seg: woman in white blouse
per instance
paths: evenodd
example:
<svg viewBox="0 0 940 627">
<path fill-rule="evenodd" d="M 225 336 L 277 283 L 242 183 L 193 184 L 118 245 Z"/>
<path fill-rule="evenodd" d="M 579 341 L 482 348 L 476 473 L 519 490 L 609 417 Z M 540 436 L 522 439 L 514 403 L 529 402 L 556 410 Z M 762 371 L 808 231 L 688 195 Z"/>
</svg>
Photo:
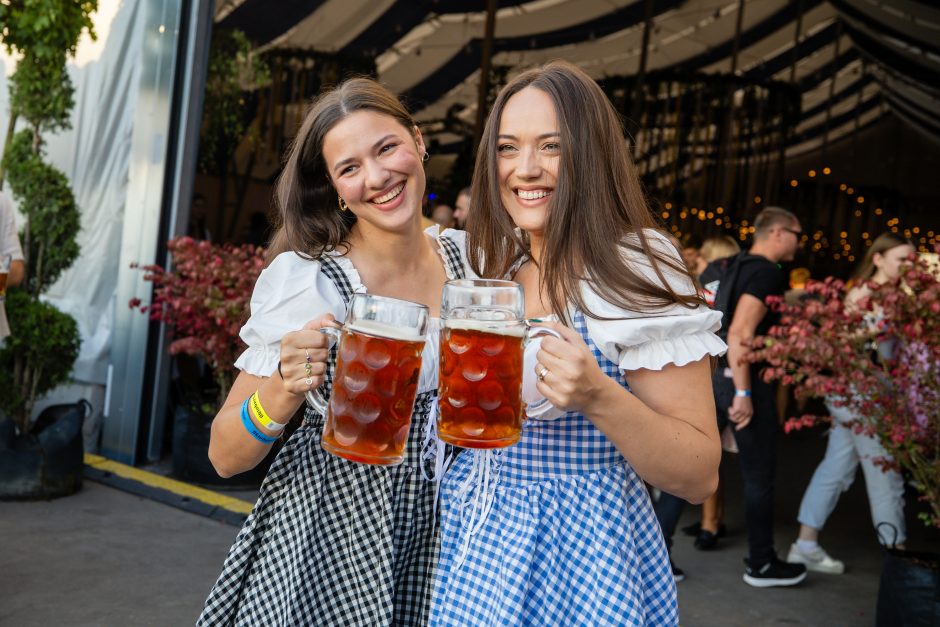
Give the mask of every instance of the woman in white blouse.
<svg viewBox="0 0 940 627">
<path fill-rule="evenodd" d="M 595 82 L 572 64 L 557 62 L 518 75 L 498 94 L 481 140 L 472 189 L 474 207 L 467 225 L 470 266 L 485 277 L 513 276 L 525 289 L 527 315 L 558 331 L 564 339 L 547 337 L 525 368 L 535 377 L 535 392 L 558 409 L 525 424 L 519 444 L 497 451 L 466 452 L 457 459 L 442 484 L 442 549 L 430 620 L 430 625 L 674 625 L 678 621 L 675 586 L 662 536 L 644 482 L 693 502 L 701 502 L 716 489 L 720 450 L 710 378 L 710 358 L 727 349 L 715 334 L 721 317 L 702 302 L 674 244 L 656 230 L 629 155 L 619 117 Z"/>
<path fill-rule="evenodd" d="M 421 206 L 425 190 L 425 144 L 416 124 L 395 97 L 382 86 L 368 79 L 352 79 L 319 97 L 306 114 L 275 190 L 281 223 L 272 248 L 278 254 L 260 276 L 251 300 L 251 318 L 240 333 L 248 348 L 235 364 L 241 371 L 226 402 L 213 421 L 209 456 L 220 475 L 230 476 L 256 466 L 303 402 L 305 393 L 323 384 L 327 395 L 335 355 L 319 329 L 343 319 L 350 296 L 361 291 L 425 304 L 436 318 L 444 281 L 464 276 L 463 233 L 421 229 Z M 417 398 L 403 464 L 393 467 L 365 466 L 328 454 L 319 446 L 324 417 L 308 408 L 303 423 L 279 452 L 261 489 L 258 502 L 238 536 L 198 623 L 204 625 L 235 624 L 268 625 L 306 624 L 413 625 L 426 623 L 431 581 L 438 554 L 434 488 L 422 458 L 422 438 L 437 396 L 437 322 L 432 319 L 424 352 Z"/>
</svg>

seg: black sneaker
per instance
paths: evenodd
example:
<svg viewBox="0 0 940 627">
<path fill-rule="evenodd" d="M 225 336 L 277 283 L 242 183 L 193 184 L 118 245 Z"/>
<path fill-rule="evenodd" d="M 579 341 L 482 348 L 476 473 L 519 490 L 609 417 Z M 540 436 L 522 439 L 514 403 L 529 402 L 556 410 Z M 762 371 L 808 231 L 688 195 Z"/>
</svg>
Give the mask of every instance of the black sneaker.
<svg viewBox="0 0 940 627">
<path fill-rule="evenodd" d="M 670 558 L 670 563 L 673 576 L 676 583 L 683 581 L 686 577 L 684 571 L 675 565 Z"/>
<path fill-rule="evenodd" d="M 695 537 L 699 536 L 702 532 L 701 522 L 696 522 L 680 529 L 684 535 Z M 723 538 L 726 534 L 726 527 L 724 524 L 720 524 L 717 531 L 714 535 L 717 539 Z"/>
<path fill-rule="evenodd" d="M 770 561 L 759 565 L 752 565 L 749 559 L 744 560 L 746 568 L 743 578 L 747 584 L 759 588 L 797 585 L 806 578 L 806 567 L 802 564 L 795 564 L 782 561 L 775 556 Z"/>
</svg>

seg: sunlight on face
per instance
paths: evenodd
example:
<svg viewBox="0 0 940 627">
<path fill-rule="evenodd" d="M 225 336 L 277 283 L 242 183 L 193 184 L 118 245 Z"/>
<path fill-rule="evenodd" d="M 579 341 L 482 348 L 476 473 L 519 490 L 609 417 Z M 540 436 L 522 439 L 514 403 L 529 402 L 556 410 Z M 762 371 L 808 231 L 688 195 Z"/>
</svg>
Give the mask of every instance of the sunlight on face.
<svg viewBox="0 0 940 627">
<path fill-rule="evenodd" d="M 529 233 L 530 237 L 540 237 L 543 230 L 556 187 L 559 159 L 561 152 L 559 128 L 555 108 L 551 98 L 543 91 L 533 87 L 528 87 L 515 94 L 507 101 L 500 119 L 497 143 L 497 163 L 501 200 L 517 226 Z"/>
</svg>

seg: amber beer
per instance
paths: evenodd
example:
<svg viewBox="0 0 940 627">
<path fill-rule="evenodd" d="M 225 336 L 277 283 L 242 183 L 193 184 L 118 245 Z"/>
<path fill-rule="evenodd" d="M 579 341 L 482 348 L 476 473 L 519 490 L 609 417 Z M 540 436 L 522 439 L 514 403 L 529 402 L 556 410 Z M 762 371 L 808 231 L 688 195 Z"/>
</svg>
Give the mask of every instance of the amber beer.
<svg viewBox="0 0 940 627">
<path fill-rule="evenodd" d="M 394 465 L 403 462 L 418 385 L 429 315 L 428 307 L 417 303 L 362 293 L 353 294 L 342 329 L 324 328 L 320 331 L 338 340 L 337 359 L 332 381 L 332 391 L 329 403 L 325 401 L 320 390 L 309 391 L 306 398 L 316 412 L 326 416 L 320 445 L 327 451 L 342 458 L 362 463 L 378 465 Z"/>
<path fill-rule="evenodd" d="M 520 439 L 523 414 L 521 397 L 524 327 L 520 322 L 494 323 L 472 320 L 446 320 L 441 340 L 440 359 L 440 395 L 438 431 L 440 439 L 457 446 L 468 448 L 498 448 L 512 445 Z"/>
<path fill-rule="evenodd" d="M 345 329 L 341 338 L 328 412 L 321 445 L 335 455 L 358 462 L 381 465 L 392 465 L 402 462 L 411 424 L 411 417 L 417 391 L 424 341 L 420 336 L 408 337 L 398 329 L 368 321 L 363 321 Z"/>
</svg>

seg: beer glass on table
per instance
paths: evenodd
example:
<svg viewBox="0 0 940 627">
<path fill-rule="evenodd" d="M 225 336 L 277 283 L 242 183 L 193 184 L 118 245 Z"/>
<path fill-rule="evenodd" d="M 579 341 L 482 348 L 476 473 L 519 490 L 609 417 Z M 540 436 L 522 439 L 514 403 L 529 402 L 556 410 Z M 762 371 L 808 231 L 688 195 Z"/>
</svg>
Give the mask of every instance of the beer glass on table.
<svg viewBox="0 0 940 627">
<path fill-rule="evenodd" d="M 555 331 L 541 327 L 529 327 L 524 316 L 524 295 L 522 286 L 512 281 L 473 279 L 463 279 L 445 282 L 441 305 L 442 328 L 440 343 L 439 411 L 438 434 L 441 440 L 460 447 L 486 449 L 510 446 L 520 440 L 523 417 L 522 390 L 524 345 L 531 339 L 545 334 L 560 337 Z M 536 413 L 548 403 L 544 401 L 529 408 Z"/>
<path fill-rule="evenodd" d="M 320 330 L 338 341 L 337 356 L 330 400 L 326 402 L 319 390 L 308 392 L 307 399 L 315 410 L 326 416 L 321 442 L 324 449 L 333 454 L 357 462 L 376 465 L 395 465 L 402 462 L 410 428 L 426 337 L 429 313 L 427 306 L 396 299 L 359 293 L 353 295 L 344 325 L 340 328 L 324 328 Z"/>
</svg>

